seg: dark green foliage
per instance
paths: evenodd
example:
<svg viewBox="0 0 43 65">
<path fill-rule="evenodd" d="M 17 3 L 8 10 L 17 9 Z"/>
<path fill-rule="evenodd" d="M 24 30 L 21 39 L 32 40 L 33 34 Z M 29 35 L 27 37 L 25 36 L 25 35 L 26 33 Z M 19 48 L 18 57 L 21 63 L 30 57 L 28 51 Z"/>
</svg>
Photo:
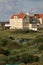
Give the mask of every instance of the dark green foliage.
<svg viewBox="0 0 43 65">
<path fill-rule="evenodd" d="M 43 51 L 43 33 L 41 34 L 38 33 L 40 32 L 36 32 L 27 30 L 16 30 L 10 31 L 6 30 L 8 31 L 5 30 L 0 32 L 3 34 L 1 36 L 0 34 L 0 61 L 2 59 L 3 60 L 7 63 L 12 63 L 19 62 L 17 63 L 21 62 L 19 63 L 25 63 L 25 64 L 29 63 L 29 64 L 34 62 L 37 63 L 35 62 L 40 62 L 40 57 Z M 5 36 L 3 33 L 5 32 Z M 42 60 L 43 62 L 43 59 L 41 59 Z M 41 52 L 41 53 L 40 54 L 40 52 Z M 34 63 L 34 65 L 35 65 L 35 64 Z"/>
<path fill-rule="evenodd" d="M 38 48 L 39 50 L 43 50 L 43 44 L 41 45 L 39 45 Z"/>
<path fill-rule="evenodd" d="M 39 57 L 37 56 L 30 55 L 26 53 L 23 54 L 19 55 L 18 55 L 12 58 L 12 60 L 16 61 L 14 62 L 19 62 L 27 64 L 27 63 L 38 62 L 39 61 Z"/>
<path fill-rule="evenodd" d="M 29 33 L 29 30 L 27 29 L 21 29 L 17 30 L 17 29 L 12 32 L 14 33 Z"/>
<path fill-rule="evenodd" d="M 43 43 L 43 35 L 38 35 L 36 38 L 36 42 L 41 43 Z"/>
<path fill-rule="evenodd" d="M 8 41 L 6 38 L 2 38 L 1 41 L 2 43 L 1 44 L 2 46 L 6 46 Z"/>
<path fill-rule="evenodd" d="M 35 39 L 33 40 L 33 44 L 36 44 L 38 46 L 42 44 L 43 44 L 43 35 L 37 35 Z"/>
<path fill-rule="evenodd" d="M 19 42 L 22 43 L 26 42 L 26 43 L 31 39 L 26 38 L 23 38 L 19 39 Z"/>
<path fill-rule="evenodd" d="M 16 41 L 13 42 L 14 47 L 20 49 L 18 48 L 22 48 L 22 44 L 21 44 Z"/>
<path fill-rule="evenodd" d="M 21 33 L 25 34 L 30 33 L 36 33 L 37 31 L 26 29 L 16 29 L 10 33 L 14 33 L 12 34 L 17 33 L 15 34 L 20 33 L 21 35 Z"/>
<path fill-rule="evenodd" d="M 3 54 L 7 56 L 11 53 L 10 52 L 9 50 L 3 50 Z"/>
<path fill-rule="evenodd" d="M 23 63 L 28 64 L 26 63 L 38 62 L 39 61 L 39 57 L 37 56 L 29 55 L 25 54 L 21 57 L 23 57 L 22 60 Z"/>
<path fill-rule="evenodd" d="M 0 49 L 0 54 L 3 54 L 7 56 L 11 53 L 10 52 L 9 50 Z"/>
<path fill-rule="evenodd" d="M 3 50 L 4 49 L 0 48 L 0 54 L 3 54 Z"/>
</svg>

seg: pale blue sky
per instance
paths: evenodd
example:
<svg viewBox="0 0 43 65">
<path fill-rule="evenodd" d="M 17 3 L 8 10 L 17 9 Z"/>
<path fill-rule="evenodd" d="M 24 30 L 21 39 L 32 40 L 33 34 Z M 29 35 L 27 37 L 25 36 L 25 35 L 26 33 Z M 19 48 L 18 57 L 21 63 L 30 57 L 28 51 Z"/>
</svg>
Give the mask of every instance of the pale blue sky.
<svg viewBox="0 0 43 65">
<path fill-rule="evenodd" d="M 0 20 L 2 21 L 9 20 L 10 16 L 15 13 L 19 13 L 20 11 L 27 12 L 42 13 L 43 13 L 43 0 L 0 0 Z"/>
</svg>

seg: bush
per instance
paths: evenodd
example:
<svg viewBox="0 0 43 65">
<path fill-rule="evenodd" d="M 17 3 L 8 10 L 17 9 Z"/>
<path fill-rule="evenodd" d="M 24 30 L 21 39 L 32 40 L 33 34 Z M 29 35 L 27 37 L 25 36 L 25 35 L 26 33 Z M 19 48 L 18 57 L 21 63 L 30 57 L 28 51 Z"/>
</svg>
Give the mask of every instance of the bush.
<svg viewBox="0 0 43 65">
<path fill-rule="evenodd" d="M 7 56 L 11 53 L 10 52 L 9 50 L 0 49 L 0 54 L 3 54 Z"/>
<path fill-rule="evenodd" d="M 36 37 L 36 41 L 40 43 L 43 43 L 43 35 L 39 35 Z"/>
<path fill-rule="evenodd" d="M 1 42 L 2 47 L 3 46 L 6 46 L 8 41 L 6 38 L 5 38 L 1 39 L 2 44 Z"/>
<path fill-rule="evenodd" d="M 13 57 L 15 62 L 19 62 L 27 64 L 27 63 L 38 62 L 39 61 L 39 57 L 37 56 L 30 55 L 27 53 L 22 54 L 22 53 L 18 55 L 14 57 Z"/>
<path fill-rule="evenodd" d="M 40 35 L 36 36 L 36 37 L 33 42 L 34 43 L 38 46 L 38 45 L 43 44 L 43 35 Z"/>
<path fill-rule="evenodd" d="M 30 63 L 39 61 L 39 57 L 35 56 L 29 55 L 27 59 L 25 58 L 23 62 L 26 63 Z"/>
<path fill-rule="evenodd" d="M 14 33 L 29 33 L 29 30 L 27 29 L 18 29 L 17 31 L 17 29 L 12 32 Z"/>
<path fill-rule="evenodd" d="M 3 50 L 3 54 L 7 56 L 11 53 L 10 52 L 9 50 Z"/>
<path fill-rule="evenodd" d="M 38 48 L 39 50 L 43 50 L 43 44 L 41 45 L 39 45 Z"/>
<path fill-rule="evenodd" d="M 19 48 L 17 49 L 22 48 L 22 44 L 21 44 L 16 41 L 13 42 L 15 43 L 13 43 L 15 48 Z"/>
</svg>

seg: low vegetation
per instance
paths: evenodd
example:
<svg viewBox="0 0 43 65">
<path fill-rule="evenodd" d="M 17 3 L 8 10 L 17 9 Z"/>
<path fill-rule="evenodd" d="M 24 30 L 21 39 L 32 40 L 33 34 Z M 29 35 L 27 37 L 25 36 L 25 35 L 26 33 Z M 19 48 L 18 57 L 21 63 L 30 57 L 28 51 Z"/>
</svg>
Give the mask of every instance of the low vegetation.
<svg viewBox="0 0 43 65">
<path fill-rule="evenodd" d="M 1 60 L 0 65 L 11 64 L 19 63 L 19 65 L 23 65 L 21 64 L 26 65 L 24 64 L 29 65 L 43 65 L 43 30 L 40 31 L 39 29 L 37 32 L 25 30 L 0 30 L 0 62 Z"/>
</svg>

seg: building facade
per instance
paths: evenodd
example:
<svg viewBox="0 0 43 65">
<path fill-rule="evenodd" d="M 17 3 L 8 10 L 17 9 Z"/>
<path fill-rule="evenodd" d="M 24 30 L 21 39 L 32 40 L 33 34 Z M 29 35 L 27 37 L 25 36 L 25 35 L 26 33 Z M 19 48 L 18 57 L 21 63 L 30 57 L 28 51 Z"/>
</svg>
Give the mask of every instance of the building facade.
<svg viewBox="0 0 43 65">
<path fill-rule="evenodd" d="M 10 29 L 28 29 L 29 27 L 29 17 L 26 16 L 28 15 L 21 13 L 19 14 L 13 14 L 15 15 L 11 16 L 10 21 L 10 25 L 11 25 Z"/>
<path fill-rule="evenodd" d="M 39 20 L 36 15 L 31 16 L 23 13 L 18 13 L 20 14 L 15 14 L 11 16 L 10 21 L 10 29 L 26 29 L 33 30 L 37 31 L 37 24 L 39 24 Z M 42 23 L 42 22 L 41 21 L 41 23 Z"/>
<path fill-rule="evenodd" d="M 37 18 L 38 16 L 39 23 L 40 24 L 38 24 L 40 29 L 43 29 L 43 14 L 36 14 Z"/>
</svg>

